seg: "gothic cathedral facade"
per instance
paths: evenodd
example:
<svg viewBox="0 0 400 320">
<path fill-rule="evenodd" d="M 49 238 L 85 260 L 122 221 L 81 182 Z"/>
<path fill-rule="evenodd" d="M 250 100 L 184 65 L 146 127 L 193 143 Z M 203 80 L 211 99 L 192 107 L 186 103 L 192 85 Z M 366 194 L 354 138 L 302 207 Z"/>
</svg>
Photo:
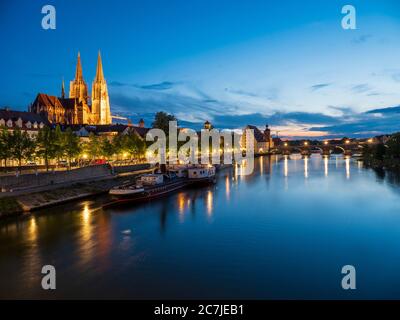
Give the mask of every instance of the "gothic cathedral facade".
<svg viewBox="0 0 400 320">
<path fill-rule="evenodd" d="M 70 83 L 69 97 L 65 98 L 65 93 L 64 80 L 62 83 L 61 97 L 51 96 L 40 92 L 30 107 L 30 111 L 41 115 L 47 119 L 50 123 L 69 124 L 83 124 L 104 125 L 111 124 L 112 120 L 107 85 L 103 72 L 101 56 L 99 51 L 95 78 L 92 84 L 92 93 L 91 98 L 88 93 L 88 87 L 83 77 L 81 58 L 79 52 L 78 54 L 75 77 Z"/>
</svg>

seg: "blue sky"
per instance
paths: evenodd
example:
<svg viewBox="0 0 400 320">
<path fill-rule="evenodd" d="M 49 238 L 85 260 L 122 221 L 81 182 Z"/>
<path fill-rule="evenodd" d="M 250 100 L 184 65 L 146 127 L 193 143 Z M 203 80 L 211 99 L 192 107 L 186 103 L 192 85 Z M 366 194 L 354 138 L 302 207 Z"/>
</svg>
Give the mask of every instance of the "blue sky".
<svg viewBox="0 0 400 320">
<path fill-rule="evenodd" d="M 81 52 L 84 77 L 90 87 L 94 77 L 97 51 L 101 50 L 113 113 L 130 116 L 135 123 L 143 116 L 148 124 L 158 109 L 174 113 L 184 125 L 196 127 L 208 119 L 218 127 L 238 128 L 250 123 L 260 126 L 267 122 L 283 136 L 366 136 L 387 131 L 400 131 L 400 112 L 396 109 L 366 113 L 367 111 L 400 105 L 400 2 L 395 0 L 377 1 L 311 1 L 256 1 L 195 0 L 111 1 L 61 1 L 0 1 L 0 36 L 3 44 L 0 51 L 0 106 L 9 106 L 15 109 L 25 109 L 38 92 L 59 95 L 62 76 L 66 79 L 67 91 L 74 74 L 77 51 Z M 57 30 L 43 30 L 41 26 L 41 7 L 46 4 L 53 4 L 57 11 Z M 350 3 L 357 9 L 357 30 L 342 30 L 341 25 L 341 7 Z"/>
</svg>

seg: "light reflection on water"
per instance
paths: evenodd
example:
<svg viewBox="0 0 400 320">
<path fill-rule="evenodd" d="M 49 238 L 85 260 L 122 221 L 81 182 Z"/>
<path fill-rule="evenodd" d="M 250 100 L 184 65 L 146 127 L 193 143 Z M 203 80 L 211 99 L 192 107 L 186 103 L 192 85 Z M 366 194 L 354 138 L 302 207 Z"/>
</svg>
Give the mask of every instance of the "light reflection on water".
<svg viewBox="0 0 400 320">
<path fill-rule="evenodd" d="M 400 298 L 400 276 L 396 273 L 400 268 L 400 180 L 398 175 L 364 169 L 361 164 L 353 159 L 336 156 L 327 157 L 291 155 L 279 157 L 261 157 L 256 159 L 254 174 L 247 176 L 240 175 L 246 163 L 219 172 L 217 184 L 200 188 L 192 188 L 153 202 L 105 210 L 101 209 L 101 204 L 108 201 L 106 197 L 59 206 L 16 221 L 5 221 L 0 224 L 0 297 L 45 298 L 247 298 Z M 357 269 L 359 288 L 352 296 L 340 289 L 341 266 L 352 263 Z M 53 264 L 57 270 L 57 292 L 46 292 L 40 289 L 41 267 L 45 264 Z"/>
</svg>

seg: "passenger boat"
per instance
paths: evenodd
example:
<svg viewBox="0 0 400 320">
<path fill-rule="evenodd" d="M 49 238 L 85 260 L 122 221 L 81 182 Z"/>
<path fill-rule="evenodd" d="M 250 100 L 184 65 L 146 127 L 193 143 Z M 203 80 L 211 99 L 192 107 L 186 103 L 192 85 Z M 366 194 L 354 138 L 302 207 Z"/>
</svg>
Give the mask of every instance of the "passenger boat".
<svg viewBox="0 0 400 320">
<path fill-rule="evenodd" d="M 109 193 L 112 197 L 118 200 L 135 201 L 142 201 L 160 197 L 185 186 L 188 184 L 188 179 L 183 177 L 179 177 L 171 171 L 165 174 L 161 173 L 147 174 L 142 175 L 138 181 L 129 185 L 124 185 L 115 187 L 110 190 Z"/>
<path fill-rule="evenodd" d="M 171 168 L 165 173 L 144 174 L 134 183 L 126 184 L 112 188 L 109 193 L 114 199 L 114 201 L 103 206 L 107 207 L 127 202 L 140 202 L 161 197 L 189 185 L 195 185 L 215 182 L 215 167 L 213 166 L 196 165 L 196 166 L 181 168 Z"/>
<path fill-rule="evenodd" d="M 189 180 L 191 184 L 195 184 L 214 183 L 216 182 L 216 170 L 215 166 L 209 165 L 199 165 L 188 168 L 188 180 Z"/>
</svg>

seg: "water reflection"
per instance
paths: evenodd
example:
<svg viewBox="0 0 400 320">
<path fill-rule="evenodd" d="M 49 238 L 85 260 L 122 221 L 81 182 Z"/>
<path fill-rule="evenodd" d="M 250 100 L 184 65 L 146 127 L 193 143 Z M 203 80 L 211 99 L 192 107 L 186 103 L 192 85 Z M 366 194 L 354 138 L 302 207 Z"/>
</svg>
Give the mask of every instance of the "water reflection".
<svg viewBox="0 0 400 320">
<path fill-rule="evenodd" d="M 207 213 L 208 216 L 211 217 L 213 212 L 213 193 L 210 189 L 207 193 L 206 201 Z"/>
<path fill-rule="evenodd" d="M 230 199 L 230 190 L 231 186 L 230 188 L 231 182 L 230 175 L 226 175 L 225 180 L 225 184 L 226 198 L 228 202 Z"/>
<path fill-rule="evenodd" d="M 351 160 L 349 156 L 346 156 L 345 160 L 346 174 L 346 178 L 349 179 L 350 179 L 350 160 Z"/>
<path fill-rule="evenodd" d="M 319 297 L 342 298 L 344 293 L 326 276 L 342 262 L 351 260 L 363 267 L 366 278 L 376 274 L 376 266 L 385 273 L 385 280 L 364 283 L 365 297 L 375 297 L 376 292 L 400 298 L 392 289 L 392 283 L 400 281 L 396 272 L 400 267 L 398 252 L 400 216 L 400 178 L 398 174 L 363 169 L 360 164 L 340 156 L 323 157 L 294 155 L 278 157 L 261 157 L 255 161 L 255 169 L 252 175 L 238 177 L 245 163 L 219 171 L 217 185 L 188 189 L 161 199 L 142 204 L 102 210 L 101 205 L 103 198 L 66 205 L 40 212 L 28 218 L 0 224 L 0 296 L 37 298 L 40 281 L 40 269 L 43 264 L 55 264 L 63 282 L 57 290 L 58 298 L 144 298 L 219 297 L 296 298 Z M 307 280 L 316 275 L 308 267 L 311 261 L 322 270 L 311 284 Z M 376 246 L 377 235 L 386 245 Z M 288 277 L 283 285 L 276 275 Z M 360 252 L 359 248 L 368 248 L 368 253 Z M 122 230 L 131 230 L 131 234 L 123 234 Z"/>
<path fill-rule="evenodd" d="M 94 246 L 93 239 L 93 234 L 92 230 L 93 228 L 91 222 L 91 213 L 89 209 L 89 205 L 88 201 L 83 203 L 83 208 L 81 216 L 81 223 L 79 240 L 80 242 L 80 248 L 79 252 L 81 257 L 81 264 L 86 265 L 91 259 L 93 255 Z"/>
<path fill-rule="evenodd" d="M 289 173 L 288 165 L 289 161 L 289 157 L 288 155 L 284 155 L 284 161 L 283 159 L 284 166 L 283 164 L 284 180 L 284 190 L 287 191 L 289 187 L 288 177 Z"/>
<path fill-rule="evenodd" d="M 328 168 L 329 160 L 329 156 L 323 156 L 324 160 L 324 173 L 325 177 L 328 177 L 329 171 L 329 166 Z"/>
<path fill-rule="evenodd" d="M 308 164 L 309 158 L 310 157 L 306 156 L 304 158 L 304 177 L 307 178 L 308 178 Z"/>
</svg>

